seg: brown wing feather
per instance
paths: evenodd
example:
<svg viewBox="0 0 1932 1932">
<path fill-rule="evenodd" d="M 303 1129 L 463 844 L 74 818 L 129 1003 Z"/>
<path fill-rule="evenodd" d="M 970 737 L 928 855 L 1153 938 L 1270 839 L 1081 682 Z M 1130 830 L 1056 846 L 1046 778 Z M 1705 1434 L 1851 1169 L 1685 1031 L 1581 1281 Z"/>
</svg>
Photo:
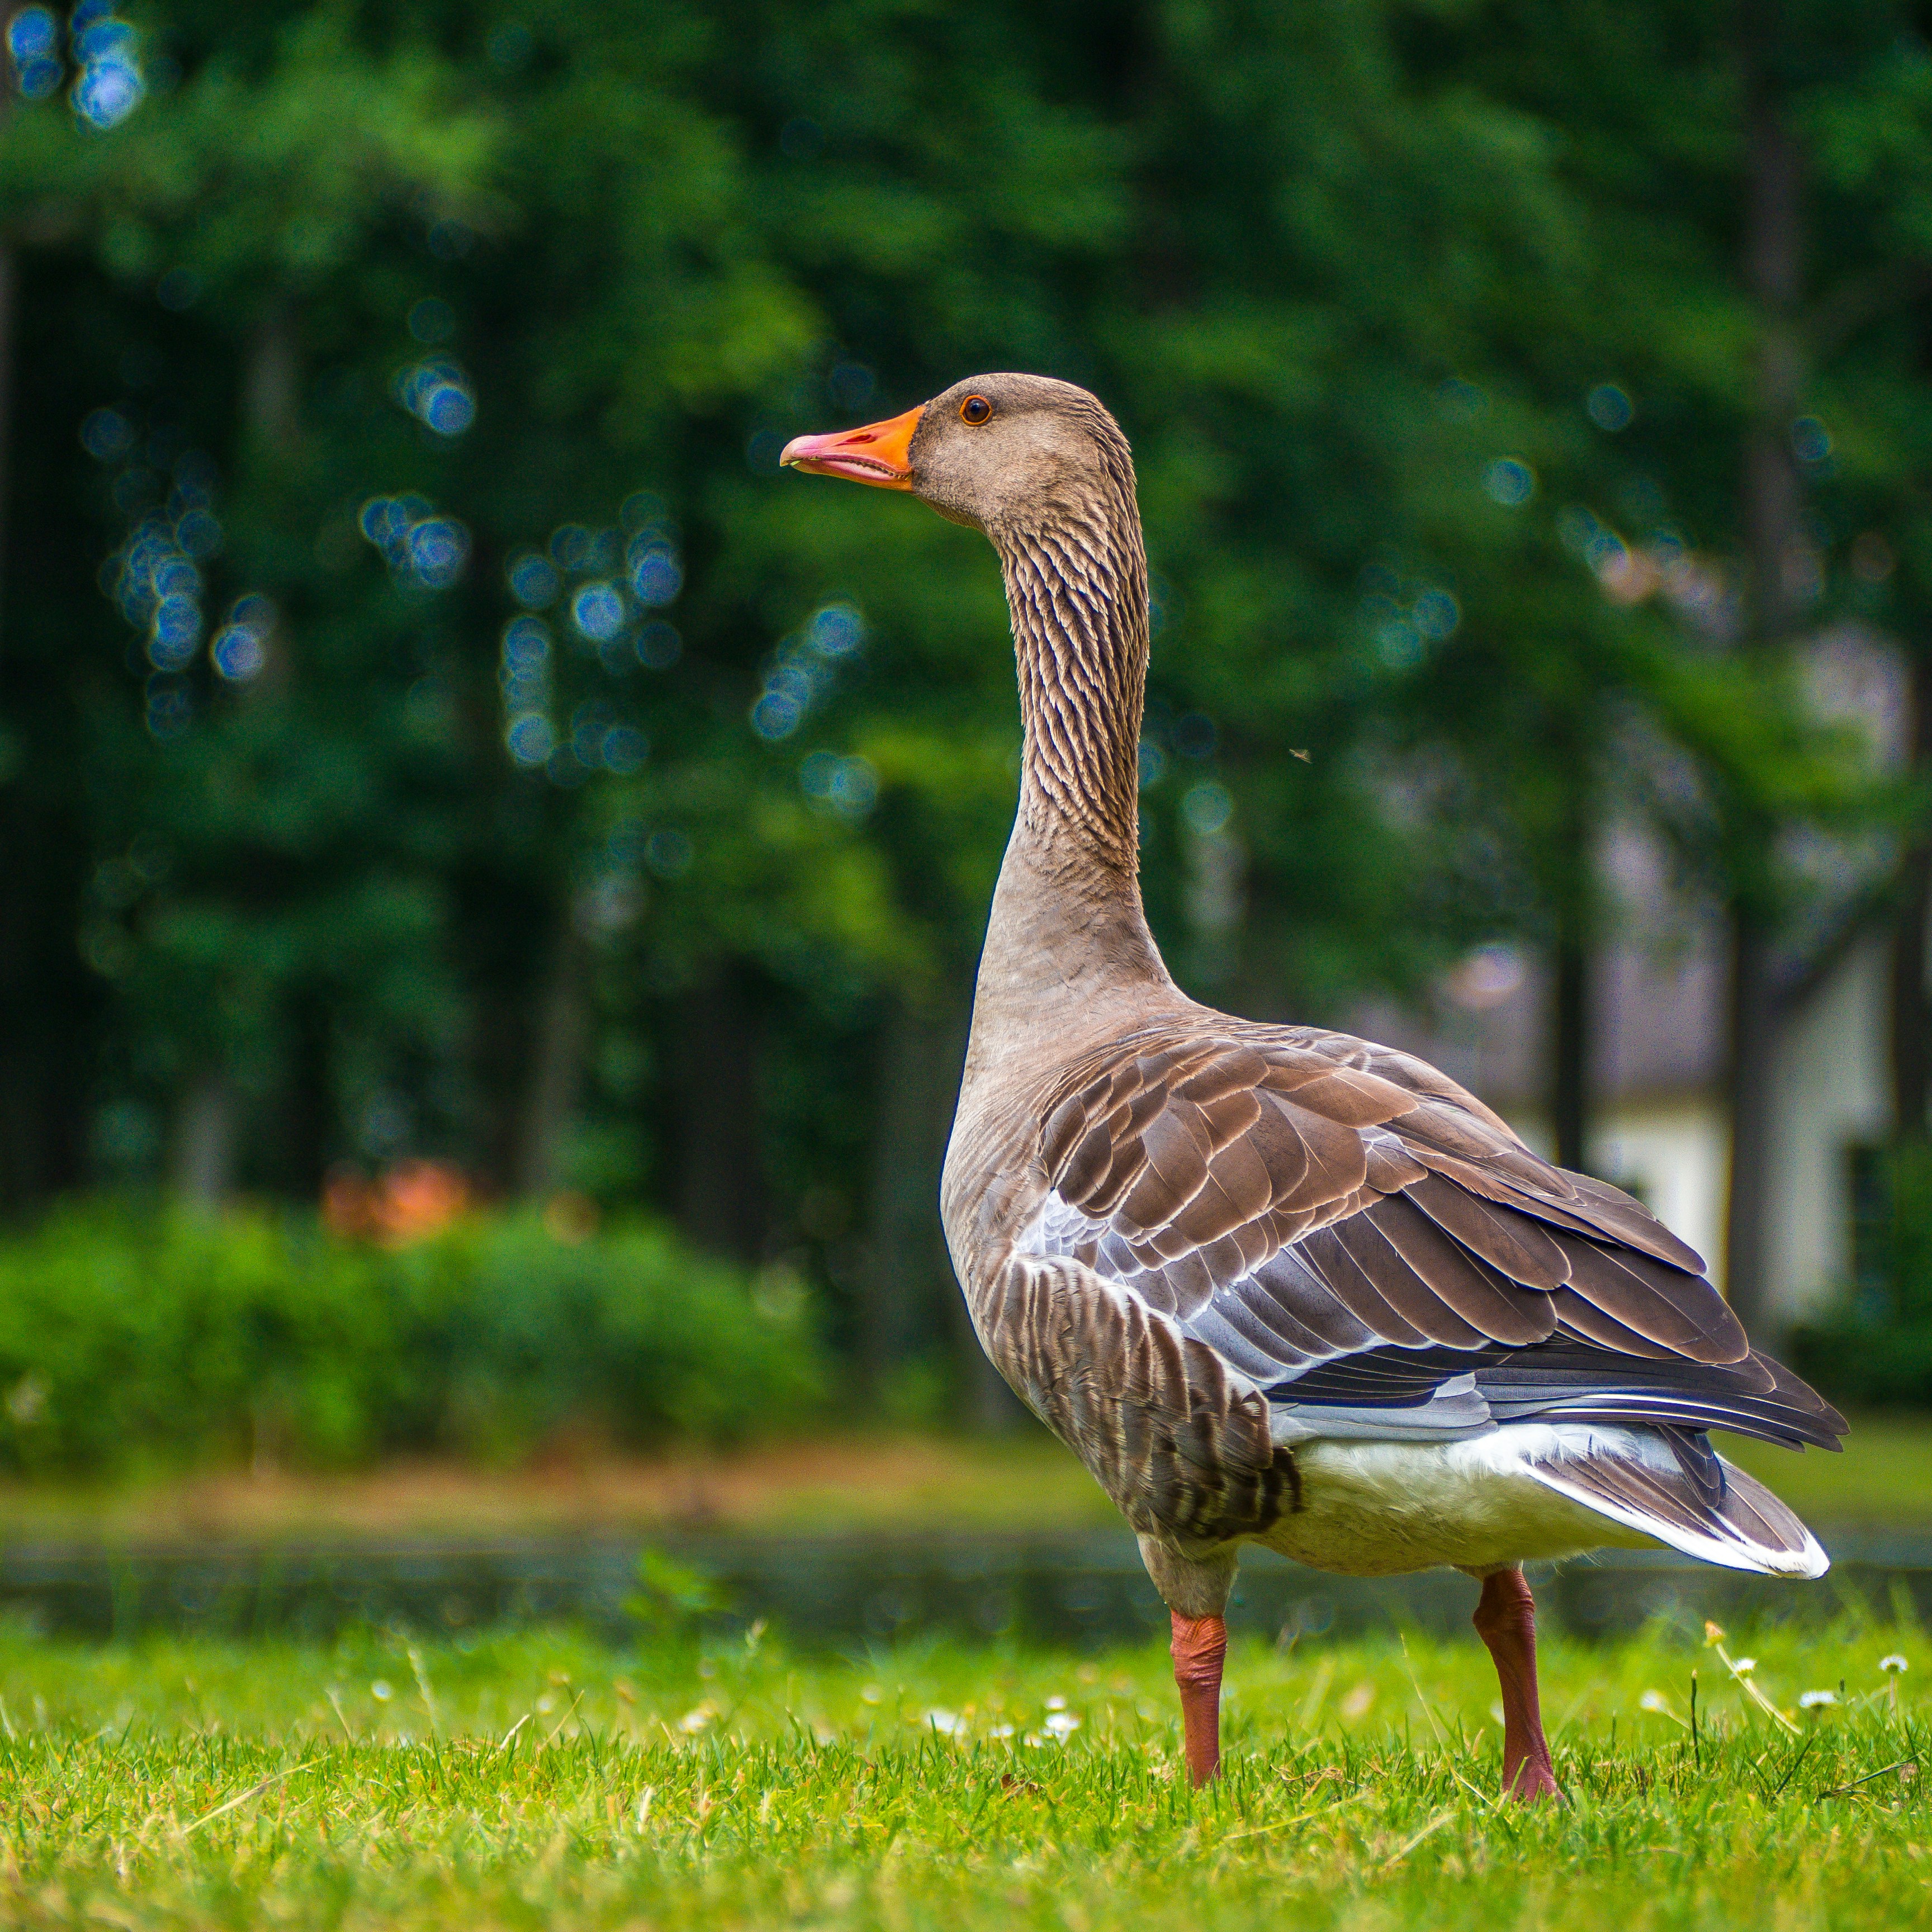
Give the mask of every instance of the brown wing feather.
<svg viewBox="0 0 1932 1932">
<path fill-rule="evenodd" d="M 1440 1176 L 1427 1173 L 1405 1189 L 1405 1198 L 1427 1215 L 1448 1234 L 1513 1280 L 1537 1289 L 1554 1290 L 1570 1278 L 1570 1263 L 1562 1246 L 1529 1216 L 1507 1208 L 1495 1206 Z"/>
<path fill-rule="evenodd" d="M 1402 1319 L 1429 1342 L 1463 1348 L 1479 1348 L 1492 1339 L 1444 1299 L 1429 1282 L 1406 1264 L 1400 1265 L 1384 1235 L 1365 1216 L 1356 1215 L 1331 1225 L 1318 1236 L 1306 1238 L 1301 1246 L 1312 1251 L 1324 1236 L 1334 1244 Z M 1322 1255 L 1323 1273 L 1328 1273 L 1325 1254 Z"/>
<path fill-rule="evenodd" d="M 1676 1358 L 1678 1352 L 1652 1340 L 1622 1324 L 1566 1288 L 1552 1292 L 1550 1298 L 1559 1330 L 1613 1352 L 1642 1359 L 1663 1360 Z"/>
<path fill-rule="evenodd" d="M 1375 1227 L 1399 1259 L 1454 1312 L 1491 1340 L 1525 1346 L 1547 1339 L 1555 1330 L 1555 1319 L 1545 1294 L 1505 1279 L 1454 1240 L 1402 1193 L 1387 1197 L 1354 1218 Z"/>
<path fill-rule="evenodd" d="M 1635 1201 L 1623 1197 L 1630 1213 L 1619 1215 L 1616 1228 L 1611 1226 L 1608 1203 L 1588 1201 L 1570 1183 L 1582 1178 L 1539 1162 L 1526 1150 L 1517 1150 L 1516 1160 L 1504 1154 L 1481 1162 L 1468 1161 L 1419 1142 L 1411 1149 L 1418 1160 L 1474 1195 L 1511 1208 L 1555 1227 L 1628 1244 L 1687 1273 L 1702 1274 L 1702 1258 Z"/>
<path fill-rule="evenodd" d="M 1297 1243 L 1290 1259 L 1312 1271 L 1340 1302 L 1389 1345 L 1414 1348 L 1440 1339 L 1406 1316 L 1398 1305 L 1401 1296 L 1392 1299 L 1357 1262 L 1334 1227 L 1322 1229 Z M 1440 1314 L 1453 1322 L 1456 1335 L 1450 1346 L 1478 1346 L 1484 1338 L 1443 1310 Z M 1292 1269 L 1278 1269 L 1286 1280 L 1293 1279 Z"/>
<path fill-rule="evenodd" d="M 1061 1085 L 1043 1120 L 1040 1151 L 1048 1186 L 1086 1229 L 1078 1250 L 1096 1268 L 1184 1322 L 1205 1308 L 1288 1368 L 1369 1344 L 1528 1346 L 1560 1332 L 1636 1358 L 1735 1363 L 1748 1353 L 1742 1328 L 1706 1280 L 1699 1258 L 1632 1198 L 1601 1182 L 1556 1169 L 1528 1150 L 1492 1112 L 1424 1062 L 1338 1034 L 1217 1022 L 1209 1033 L 1193 1026 L 1152 1029 L 1093 1057 Z"/>
<path fill-rule="evenodd" d="M 1686 1294 L 1679 1285 L 1690 1279 L 1645 1256 L 1578 1240 L 1566 1244 L 1572 1267 L 1570 1286 L 1578 1296 L 1646 1337 L 1694 1360 L 1717 1363 L 1739 1360 L 1749 1352 L 1748 1341 L 1734 1315 L 1706 1283 L 1702 1296 Z"/>
</svg>

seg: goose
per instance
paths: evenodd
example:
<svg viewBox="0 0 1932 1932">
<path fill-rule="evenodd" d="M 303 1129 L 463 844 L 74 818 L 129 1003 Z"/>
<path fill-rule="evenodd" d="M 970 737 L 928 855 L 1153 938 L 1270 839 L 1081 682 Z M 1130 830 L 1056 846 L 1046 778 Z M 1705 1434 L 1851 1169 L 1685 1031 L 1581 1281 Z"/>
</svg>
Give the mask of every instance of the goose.
<svg viewBox="0 0 1932 1932">
<path fill-rule="evenodd" d="M 976 375 L 890 421 L 791 440 L 783 465 L 911 494 L 990 539 L 1002 568 L 1016 654 L 1024 739 L 1018 808 L 991 907 L 940 1203 L 950 1254 L 981 1346 L 1021 1400 L 1082 1462 L 1126 1518 L 1169 1615 L 1186 1760 L 1197 1786 L 1218 1775 L 1226 1609 L 1243 1545 L 1254 1542 L 1320 1570 L 1371 1577 L 1449 1565 L 1480 1581 L 1474 1624 L 1496 1663 L 1503 1712 L 1502 1791 L 1518 1801 L 1561 1798 L 1538 1708 L 1534 1602 L 1521 1566 L 1608 1546 L 1666 1546 L 1729 1568 L 1810 1579 L 1826 1570 L 1826 1552 L 1788 1507 L 1711 1448 L 1713 1426 L 1793 1447 L 1838 1448 L 1844 1418 L 1788 1370 L 1754 1350 L 1694 1251 L 1627 1192 L 1540 1159 L 1484 1103 L 1417 1057 L 1318 1027 L 1244 1021 L 1192 1000 L 1170 976 L 1144 919 L 1138 880 L 1138 756 L 1149 645 L 1147 570 L 1129 442 L 1099 400 L 1066 382 L 1013 373 Z"/>
</svg>

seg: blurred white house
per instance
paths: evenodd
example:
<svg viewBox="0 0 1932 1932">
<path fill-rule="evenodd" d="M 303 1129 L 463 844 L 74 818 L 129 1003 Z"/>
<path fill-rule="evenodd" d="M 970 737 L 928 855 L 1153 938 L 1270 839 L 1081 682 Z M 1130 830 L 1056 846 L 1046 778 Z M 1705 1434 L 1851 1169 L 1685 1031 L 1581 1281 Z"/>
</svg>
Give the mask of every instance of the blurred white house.
<svg viewBox="0 0 1932 1932">
<path fill-rule="evenodd" d="M 1592 988 L 1592 1168 L 1633 1190 L 1705 1257 L 1721 1288 L 1730 1137 L 1723 1082 L 1727 1052 L 1726 932 L 1718 910 L 1676 886 L 1660 848 L 1650 834 L 1626 825 L 1610 835 L 1600 862 L 1614 910 L 1612 943 L 1599 954 Z M 1852 1278 L 1862 1164 L 1891 1132 L 1890 953 L 1876 904 L 1886 860 L 1882 850 L 1822 846 L 1799 854 L 1822 887 L 1816 916 L 1780 962 L 1780 1015 L 1773 1070 L 1766 1292 L 1771 1326 L 1800 1319 L 1846 1289 Z M 1358 1010 L 1349 1025 L 1360 1035 L 1422 1054 L 1492 1105 L 1540 1152 L 1552 1152 L 1547 1111 L 1550 988 L 1535 958 L 1500 946 L 1480 949 L 1447 978 L 1426 1014 L 1381 1005 Z M 1895 654 L 1868 634 L 1847 628 L 1821 638 L 1810 652 L 1810 686 L 1819 712 L 1867 732 L 1876 760 L 1892 765 L 1902 755 L 1908 691 Z"/>
</svg>

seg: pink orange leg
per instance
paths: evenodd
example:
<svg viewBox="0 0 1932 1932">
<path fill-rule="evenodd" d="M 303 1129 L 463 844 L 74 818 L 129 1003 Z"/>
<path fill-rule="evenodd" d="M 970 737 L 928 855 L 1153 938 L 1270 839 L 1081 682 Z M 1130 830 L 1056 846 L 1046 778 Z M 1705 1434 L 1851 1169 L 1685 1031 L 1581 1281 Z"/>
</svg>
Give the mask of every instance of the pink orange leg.
<svg viewBox="0 0 1932 1932">
<path fill-rule="evenodd" d="M 1498 1670 L 1504 1718 L 1503 1789 L 1505 1795 L 1525 1802 L 1560 1798 L 1541 1722 L 1536 1666 L 1534 1604 L 1530 1589 L 1520 1568 L 1492 1571 L 1482 1579 L 1481 1595 L 1472 1622 L 1488 1648 Z"/>
<path fill-rule="evenodd" d="M 1219 1702 L 1226 1644 L 1225 1621 L 1219 1615 L 1192 1618 L 1173 1611 L 1172 1649 L 1183 1714 L 1186 1753 L 1192 1784 L 1197 1789 L 1218 1777 L 1220 1766 Z"/>
</svg>

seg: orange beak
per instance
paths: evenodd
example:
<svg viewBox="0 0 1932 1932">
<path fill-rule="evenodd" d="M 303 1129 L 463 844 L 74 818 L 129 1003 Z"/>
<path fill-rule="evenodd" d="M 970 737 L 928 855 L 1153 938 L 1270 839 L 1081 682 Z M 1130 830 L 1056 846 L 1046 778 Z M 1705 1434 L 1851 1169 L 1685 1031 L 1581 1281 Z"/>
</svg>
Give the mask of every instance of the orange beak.
<svg viewBox="0 0 1932 1932">
<path fill-rule="evenodd" d="M 909 446 L 925 407 L 922 404 L 894 418 L 844 432 L 799 436 L 787 444 L 780 456 L 781 464 L 814 472 L 845 477 L 876 487 L 908 491 L 912 488 Z"/>
</svg>

